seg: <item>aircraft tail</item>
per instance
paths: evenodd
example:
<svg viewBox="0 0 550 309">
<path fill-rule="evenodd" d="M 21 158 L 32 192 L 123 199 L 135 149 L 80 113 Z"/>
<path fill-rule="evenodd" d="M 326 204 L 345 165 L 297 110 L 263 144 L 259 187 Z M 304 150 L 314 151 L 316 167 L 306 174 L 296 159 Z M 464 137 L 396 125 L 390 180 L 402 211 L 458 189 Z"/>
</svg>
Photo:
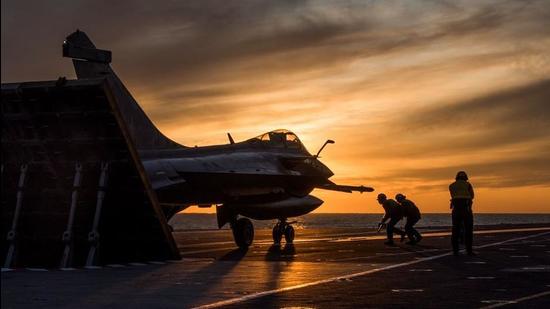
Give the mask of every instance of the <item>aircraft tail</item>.
<svg viewBox="0 0 550 309">
<path fill-rule="evenodd" d="M 78 79 L 91 79 L 104 78 L 106 81 L 106 93 L 116 104 L 119 110 L 119 114 L 123 121 L 126 123 L 130 137 L 137 150 L 142 151 L 162 149 L 174 149 L 186 147 L 171 140 L 161 133 L 143 111 L 127 89 L 109 65 L 112 57 L 111 51 L 98 49 L 83 31 L 77 30 L 68 36 L 63 44 L 63 56 L 72 59 L 76 74 Z"/>
</svg>

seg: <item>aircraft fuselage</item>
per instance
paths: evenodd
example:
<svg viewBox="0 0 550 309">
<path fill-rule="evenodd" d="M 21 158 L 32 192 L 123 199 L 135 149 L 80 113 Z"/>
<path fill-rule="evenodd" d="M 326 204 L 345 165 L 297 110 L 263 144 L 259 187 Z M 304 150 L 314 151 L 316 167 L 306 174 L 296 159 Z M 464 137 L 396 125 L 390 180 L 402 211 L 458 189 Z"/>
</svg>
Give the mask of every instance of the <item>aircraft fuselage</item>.
<svg viewBox="0 0 550 309">
<path fill-rule="evenodd" d="M 302 215 L 313 210 L 322 204 L 321 200 L 308 195 L 313 189 L 325 183 L 333 174 L 327 167 L 303 148 L 289 148 L 284 145 L 277 145 L 250 140 L 239 143 L 224 145 L 144 152 L 140 154 L 143 160 L 143 164 L 153 187 L 157 192 L 161 204 L 182 209 L 189 205 L 217 205 L 222 204 L 233 209 L 236 213 L 257 219 L 275 219 Z"/>
</svg>

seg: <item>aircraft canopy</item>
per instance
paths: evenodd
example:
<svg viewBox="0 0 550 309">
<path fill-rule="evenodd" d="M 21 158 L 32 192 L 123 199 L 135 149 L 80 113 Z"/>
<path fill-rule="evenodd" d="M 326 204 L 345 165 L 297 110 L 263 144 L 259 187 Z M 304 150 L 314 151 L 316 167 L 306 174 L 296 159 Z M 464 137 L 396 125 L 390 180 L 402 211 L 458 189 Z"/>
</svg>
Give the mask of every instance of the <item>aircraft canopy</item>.
<svg viewBox="0 0 550 309">
<path fill-rule="evenodd" d="M 274 147 L 300 149 L 304 147 L 298 138 L 297 135 L 290 131 L 283 129 L 279 129 L 272 131 L 268 132 L 253 138 L 248 141 L 255 143 L 259 142 L 265 145 Z"/>
</svg>

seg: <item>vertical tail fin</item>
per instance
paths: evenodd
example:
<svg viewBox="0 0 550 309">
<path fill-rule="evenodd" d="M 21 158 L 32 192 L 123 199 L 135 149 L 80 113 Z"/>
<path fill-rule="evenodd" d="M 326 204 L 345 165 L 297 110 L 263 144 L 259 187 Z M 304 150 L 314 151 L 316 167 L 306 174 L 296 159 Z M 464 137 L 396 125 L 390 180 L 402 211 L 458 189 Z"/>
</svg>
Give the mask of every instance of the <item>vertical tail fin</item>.
<svg viewBox="0 0 550 309">
<path fill-rule="evenodd" d="M 127 126 L 133 142 L 138 151 L 161 149 L 174 149 L 186 147 L 175 142 L 168 138 L 160 132 L 143 111 L 119 78 L 112 69 L 109 64 L 112 58 L 111 51 L 98 49 L 95 46 L 89 38 L 83 31 L 78 30 L 68 36 L 63 44 L 63 57 L 72 58 L 76 74 L 79 79 L 84 79 L 105 78 L 111 94 L 119 109 L 122 117 Z"/>
</svg>

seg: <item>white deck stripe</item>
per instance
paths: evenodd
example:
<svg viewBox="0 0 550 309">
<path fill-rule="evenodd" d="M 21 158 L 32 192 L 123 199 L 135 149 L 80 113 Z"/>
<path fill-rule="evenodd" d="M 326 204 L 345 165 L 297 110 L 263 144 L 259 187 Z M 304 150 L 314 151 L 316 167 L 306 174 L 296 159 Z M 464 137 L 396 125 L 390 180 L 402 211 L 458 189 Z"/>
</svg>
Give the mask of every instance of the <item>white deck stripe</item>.
<svg viewBox="0 0 550 309">
<path fill-rule="evenodd" d="M 47 272 L 49 270 L 42 268 L 26 268 L 26 270 L 31 271 L 43 272 Z"/>
<path fill-rule="evenodd" d="M 245 296 L 233 298 L 196 307 L 193 309 L 200 309 L 215 308 L 224 306 L 256 299 L 271 295 L 303 288 L 330 283 L 353 278 L 363 276 L 382 271 L 416 264 L 437 259 L 451 255 L 451 251 L 447 253 L 441 254 L 405 262 L 372 269 L 365 271 L 325 279 L 297 285 L 254 293 Z M 550 231 L 538 234 L 515 238 L 479 246 L 475 248 L 483 248 L 500 245 L 505 243 L 542 236 L 543 235 L 550 234 Z"/>
<path fill-rule="evenodd" d="M 538 298 L 543 296 L 550 295 L 550 290 L 543 292 L 524 297 L 513 300 L 504 301 L 504 302 L 491 305 L 483 307 L 481 307 L 481 309 L 485 309 L 496 308 L 513 304 L 516 304 L 523 301 Z"/>
</svg>

